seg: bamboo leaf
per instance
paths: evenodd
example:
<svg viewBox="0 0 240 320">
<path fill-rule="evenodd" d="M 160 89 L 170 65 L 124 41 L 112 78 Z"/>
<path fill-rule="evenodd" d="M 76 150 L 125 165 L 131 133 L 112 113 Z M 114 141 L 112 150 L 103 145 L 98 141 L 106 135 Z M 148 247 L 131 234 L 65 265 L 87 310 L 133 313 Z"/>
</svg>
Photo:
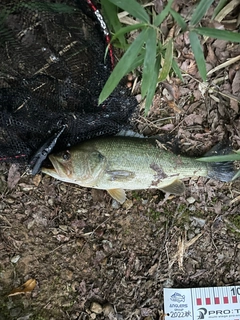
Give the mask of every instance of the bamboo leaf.
<svg viewBox="0 0 240 320">
<path fill-rule="evenodd" d="M 201 0 L 199 4 L 197 6 L 194 11 L 191 19 L 190 22 L 191 25 L 194 25 L 200 22 L 200 21 L 204 16 L 208 10 L 211 5 L 213 1 L 214 0 Z"/>
<path fill-rule="evenodd" d="M 199 34 L 211 37 L 233 42 L 240 42 L 240 33 L 236 33 L 231 31 L 223 30 L 216 29 L 203 27 L 202 28 L 198 27 L 200 28 L 195 28 L 191 31 L 194 31 Z"/>
<path fill-rule="evenodd" d="M 214 10 L 213 17 L 212 15 L 212 19 L 213 21 L 218 14 L 224 7 L 227 3 L 229 1 L 227 0 L 220 0 L 217 6 Z"/>
<path fill-rule="evenodd" d="M 145 41 L 146 41 L 147 29 L 144 29 L 135 40 L 127 50 L 123 56 L 117 64 L 107 81 L 99 97 L 99 104 L 101 104 L 112 92 L 116 87 L 121 79 L 125 76 L 129 69 L 131 69 L 134 62 L 136 60 L 139 53 Z"/>
<path fill-rule="evenodd" d="M 232 161 L 236 161 L 240 160 L 240 154 L 234 153 L 232 154 L 224 155 L 212 156 L 199 158 L 196 160 L 203 162 L 219 162 Z"/>
<path fill-rule="evenodd" d="M 156 59 L 154 70 L 153 74 L 152 75 L 151 83 L 149 85 L 149 89 L 146 97 L 145 106 L 145 114 L 147 114 L 150 109 L 155 92 L 158 81 L 159 69 L 160 71 L 161 56 L 159 55 Z"/>
<path fill-rule="evenodd" d="M 161 13 L 154 17 L 154 21 L 153 22 L 154 26 L 158 26 L 162 23 L 169 13 L 171 6 L 173 2 L 173 0 L 169 0 L 168 3 Z"/>
<path fill-rule="evenodd" d="M 235 176 L 231 179 L 234 180 L 240 177 L 240 170 L 238 170 L 238 172 L 234 175 Z"/>
<path fill-rule="evenodd" d="M 184 79 L 183 79 L 181 71 L 176 61 L 175 60 L 174 58 L 172 61 L 172 66 L 173 70 L 177 76 L 182 80 L 180 81 L 184 81 Z"/>
<path fill-rule="evenodd" d="M 170 13 L 173 17 L 175 21 L 176 21 L 183 31 L 186 31 L 187 29 L 187 25 L 185 21 L 184 20 L 181 15 L 174 10 L 170 8 L 169 13 L 170 11 Z"/>
<path fill-rule="evenodd" d="M 173 56 L 173 41 L 174 40 L 170 39 L 167 44 L 167 47 L 165 52 L 164 63 L 158 79 L 159 82 L 164 81 L 167 77 L 170 71 L 172 66 Z"/>
<path fill-rule="evenodd" d="M 142 77 L 141 94 L 143 99 L 146 95 L 150 84 L 151 83 L 152 75 L 154 71 L 155 62 L 156 56 L 156 30 L 152 28 L 148 28 L 147 32 L 146 51 L 143 66 L 143 73 Z"/>
<path fill-rule="evenodd" d="M 145 54 L 145 50 L 146 49 L 142 50 L 134 61 L 129 68 L 126 73 L 127 74 L 134 70 L 138 67 L 143 65 Z"/>
<path fill-rule="evenodd" d="M 119 20 L 118 17 L 117 12 L 118 14 L 118 10 L 117 6 L 112 3 L 108 0 L 101 0 L 101 3 L 104 15 L 105 16 L 107 20 L 109 25 L 116 35 L 122 28 L 122 25 Z M 124 51 L 127 47 L 127 43 L 123 33 L 120 33 L 117 38 L 119 41 L 121 45 L 122 49 L 124 49 Z"/>
<path fill-rule="evenodd" d="M 123 27 L 117 32 L 112 36 L 112 41 L 116 39 L 117 38 L 118 38 L 124 34 L 131 32 L 131 31 L 143 28 L 147 28 L 145 27 L 149 26 L 145 23 L 140 23 L 138 24 L 131 25 L 124 27 Z"/>
<path fill-rule="evenodd" d="M 197 34 L 195 32 L 191 31 L 190 30 L 189 36 L 191 45 L 194 55 L 198 68 L 200 74 L 204 82 L 205 80 L 206 82 L 207 74 L 205 60 L 202 47 L 199 39 Z"/>
<path fill-rule="evenodd" d="M 135 0 L 130 0 L 132 1 L 126 0 L 108 0 L 111 2 L 115 5 L 122 9 L 126 11 L 134 17 L 138 19 L 143 22 L 149 23 L 149 16 L 143 7 Z"/>
</svg>

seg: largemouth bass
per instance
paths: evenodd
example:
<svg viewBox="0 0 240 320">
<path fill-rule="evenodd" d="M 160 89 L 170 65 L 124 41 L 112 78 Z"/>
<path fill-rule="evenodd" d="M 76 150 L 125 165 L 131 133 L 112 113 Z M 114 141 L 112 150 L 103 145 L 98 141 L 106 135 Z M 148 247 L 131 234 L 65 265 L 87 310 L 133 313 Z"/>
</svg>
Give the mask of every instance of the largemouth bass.
<svg viewBox="0 0 240 320">
<path fill-rule="evenodd" d="M 125 189 L 131 190 L 156 188 L 169 193 L 178 195 L 183 193 L 185 189 L 184 183 L 180 179 L 196 176 L 210 177 L 222 181 L 230 181 L 233 177 L 235 173 L 234 167 L 232 162 L 212 163 L 199 162 L 194 158 L 185 157 L 176 155 L 169 151 L 159 148 L 154 138 L 143 138 L 115 136 L 113 137 L 101 137 L 84 142 L 77 146 L 71 148 L 65 152 L 49 155 L 53 168 L 42 168 L 42 172 L 62 181 L 77 184 L 83 187 L 87 187 L 107 190 L 112 197 L 121 203 L 126 200 Z"/>
</svg>

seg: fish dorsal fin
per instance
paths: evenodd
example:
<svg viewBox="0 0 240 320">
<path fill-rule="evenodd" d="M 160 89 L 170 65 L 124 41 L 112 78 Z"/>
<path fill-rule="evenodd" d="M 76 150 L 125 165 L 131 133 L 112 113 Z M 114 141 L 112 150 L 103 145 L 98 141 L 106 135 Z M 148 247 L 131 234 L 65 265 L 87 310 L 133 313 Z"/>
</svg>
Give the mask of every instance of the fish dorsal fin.
<svg viewBox="0 0 240 320">
<path fill-rule="evenodd" d="M 172 179 L 168 182 L 167 180 L 164 186 L 161 182 L 161 186 L 160 184 L 159 188 L 160 189 L 165 192 L 168 193 L 172 194 L 179 195 L 185 192 L 185 186 L 183 182 L 177 178 L 176 177 L 173 181 Z"/>
<path fill-rule="evenodd" d="M 145 136 L 144 135 L 133 131 L 134 130 L 128 130 L 125 129 L 121 130 L 118 134 L 117 132 L 116 136 L 121 136 L 134 137 L 141 138 L 145 138 Z"/>
<path fill-rule="evenodd" d="M 124 190 L 120 188 L 116 188 L 118 189 L 110 189 L 106 191 L 110 194 L 110 196 L 113 198 L 117 201 L 122 204 L 126 201 L 126 195 Z"/>
</svg>

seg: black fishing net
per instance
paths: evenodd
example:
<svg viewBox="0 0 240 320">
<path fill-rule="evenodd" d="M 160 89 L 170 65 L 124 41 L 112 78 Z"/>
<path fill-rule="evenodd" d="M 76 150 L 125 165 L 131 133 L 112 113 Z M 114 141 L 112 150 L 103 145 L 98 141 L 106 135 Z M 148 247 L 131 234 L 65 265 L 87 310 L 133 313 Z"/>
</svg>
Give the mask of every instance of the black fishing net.
<svg viewBox="0 0 240 320">
<path fill-rule="evenodd" d="M 109 98 L 102 104 L 98 106 L 98 97 L 113 68 L 113 55 L 111 50 L 106 53 L 109 37 L 102 18 L 94 4 L 88 0 L 64 0 L 41 0 L 37 1 L 1 0 L 0 7 L 0 161 L 26 163 L 39 161 L 37 168 L 49 152 L 60 150 L 96 136 L 115 134 L 127 124 L 137 104 L 135 98 L 130 96 L 126 88 L 119 86 Z"/>
</svg>

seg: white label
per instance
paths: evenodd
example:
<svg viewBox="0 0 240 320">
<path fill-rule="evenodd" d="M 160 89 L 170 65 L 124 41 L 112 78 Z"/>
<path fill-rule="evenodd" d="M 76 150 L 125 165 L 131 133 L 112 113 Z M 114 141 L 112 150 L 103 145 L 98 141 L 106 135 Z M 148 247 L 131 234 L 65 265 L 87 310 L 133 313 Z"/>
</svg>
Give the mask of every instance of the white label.
<svg viewBox="0 0 240 320">
<path fill-rule="evenodd" d="M 218 287 L 196 288 L 182 289 L 164 288 L 164 305 L 165 319 L 168 320 L 174 319 L 191 320 L 199 320 L 201 319 L 206 320 L 221 319 L 240 320 L 240 286 L 233 286 L 229 287 Z"/>
</svg>

